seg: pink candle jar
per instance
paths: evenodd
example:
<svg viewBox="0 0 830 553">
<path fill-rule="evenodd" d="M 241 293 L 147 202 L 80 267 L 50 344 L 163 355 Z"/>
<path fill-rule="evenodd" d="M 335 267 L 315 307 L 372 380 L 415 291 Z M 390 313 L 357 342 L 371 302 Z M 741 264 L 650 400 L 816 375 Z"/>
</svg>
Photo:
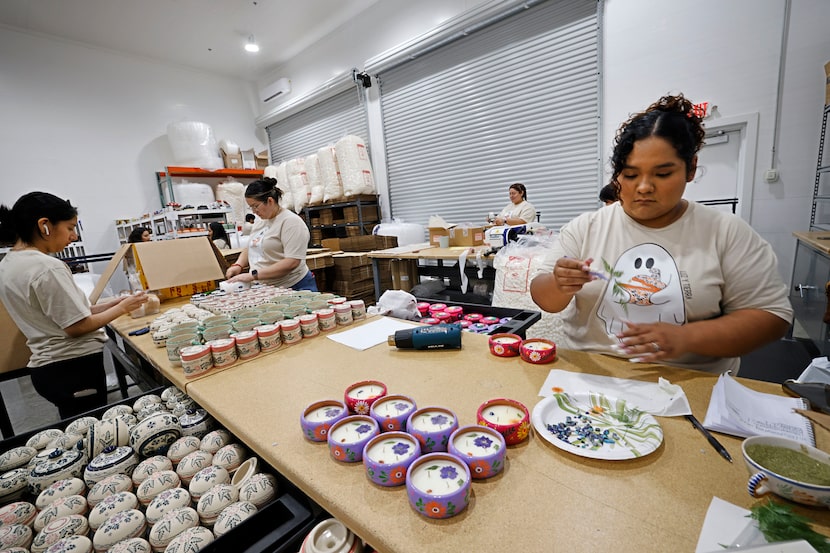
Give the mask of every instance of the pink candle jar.
<svg viewBox="0 0 830 553">
<path fill-rule="evenodd" d="M 472 323 L 467 320 L 463 319 L 456 322 L 462 329 L 463 330 L 468 329 L 471 325 Z"/>
<path fill-rule="evenodd" d="M 462 319 L 463 315 L 463 308 L 460 306 L 449 306 L 443 311 L 449 314 L 452 318 L 453 321 L 458 321 Z"/>
<path fill-rule="evenodd" d="M 512 357 L 519 356 L 522 342 L 521 337 L 515 334 L 505 333 L 500 333 L 490 336 L 488 342 L 490 351 L 493 355 L 501 357 Z"/>
<path fill-rule="evenodd" d="M 358 462 L 362 461 L 363 450 L 368 442 L 380 433 L 377 422 L 367 415 L 351 415 L 343 418 L 332 424 L 327 439 L 331 456 L 337 461 L 346 462 Z"/>
<path fill-rule="evenodd" d="M 434 303 L 429 306 L 429 312 L 431 316 L 435 316 L 433 315 L 438 312 L 442 312 L 446 309 L 447 305 L 443 303 Z"/>
<path fill-rule="evenodd" d="M 378 421 L 381 432 L 398 431 L 406 431 L 406 423 L 409 416 L 415 411 L 417 407 L 413 399 L 403 395 L 387 395 L 376 400 L 370 407 L 370 414 L 374 419 Z"/>
<path fill-rule="evenodd" d="M 506 453 L 506 443 L 504 437 L 498 432 L 490 427 L 478 425 L 472 425 L 459 428 L 451 435 L 447 451 L 461 459 L 468 465 L 472 479 L 486 479 L 499 473 L 503 470 Z"/>
<path fill-rule="evenodd" d="M 311 441 L 320 442 L 327 441 L 328 434 L 331 427 L 334 423 L 344 418 L 348 415 L 348 411 L 346 407 L 342 402 L 335 400 L 323 400 L 312 403 L 305 408 L 300 418 L 301 427 L 305 438 Z"/>
<path fill-rule="evenodd" d="M 237 352 L 240 359 L 247 359 L 257 356 L 260 352 L 260 347 L 256 330 L 249 330 L 236 333 L 235 335 Z"/>
<path fill-rule="evenodd" d="M 186 378 L 193 378 L 210 370 L 213 366 L 213 362 L 210 347 L 203 345 L 195 345 L 181 348 L 180 352 L 182 368 Z"/>
<path fill-rule="evenodd" d="M 366 318 L 366 311 L 365 302 L 362 300 L 352 300 L 348 302 L 351 308 L 353 320 L 361 320 Z"/>
<path fill-rule="evenodd" d="M 304 338 L 310 338 L 319 335 L 320 331 L 317 313 L 310 313 L 312 314 L 301 315 L 299 318 L 301 333 Z"/>
<path fill-rule="evenodd" d="M 365 380 L 350 385 L 346 390 L 344 396 L 344 401 L 351 413 L 365 415 L 369 415 L 372 404 L 380 398 L 386 395 L 387 391 L 385 384 L 375 380 Z"/>
<path fill-rule="evenodd" d="M 280 325 L 282 338 L 282 342 L 286 345 L 292 345 L 301 341 L 302 337 L 299 320 L 295 319 L 289 319 L 280 321 Z"/>
<path fill-rule="evenodd" d="M 332 306 L 341 305 L 347 302 L 346 298 L 340 297 L 334 297 L 336 298 L 331 298 L 327 300 L 326 300 L 328 304 Z"/>
<path fill-rule="evenodd" d="M 210 347 L 213 360 L 214 366 L 218 368 L 222 368 L 233 364 L 237 359 L 236 343 L 235 338 L 223 338 L 210 341 L 206 344 Z"/>
<path fill-rule="evenodd" d="M 366 445 L 362 454 L 364 467 L 369 480 L 381 486 L 393 487 L 405 484 L 407 469 L 420 455 L 421 451 L 419 442 L 411 435 L 405 432 L 395 431 L 380 434 L 371 439 Z"/>
<path fill-rule="evenodd" d="M 337 304 L 333 307 L 335 315 L 335 319 L 337 324 L 343 326 L 352 324 L 353 320 L 352 311 L 351 306 L 347 303 L 343 303 L 341 304 Z"/>
<path fill-rule="evenodd" d="M 436 318 L 432 317 L 424 317 L 419 320 L 420 323 L 424 324 L 435 325 L 439 324 L 440 321 Z"/>
<path fill-rule="evenodd" d="M 337 326 L 334 309 L 329 308 L 321 309 L 316 311 L 321 332 L 322 331 L 326 331 L 333 330 Z"/>
<path fill-rule="evenodd" d="M 489 325 L 498 324 L 499 322 L 499 318 L 494 316 L 484 316 L 480 319 L 479 323 L 480 321 L 482 324 Z"/>
<path fill-rule="evenodd" d="M 430 304 L 426 302 L 417 302 L 416 307 L 422 317 L 424 317 L 428 316 Z"/>
<path fill-rule="evenodd" d="M 414 411 L 408 418 L 406 427 L 408 432 L 417 438 L 421 445 L 421 449 L 423 453 L 440 452 L 446 452 L 450 436 L 458 427 L 457 417 L 451 410 L 441 407 L 426 407 Z"/>
<path fill-rule="evenodd" d="M 477 412 L 477 424 L 495 429 L 503 436 L 507 445 L 518 444 L 528 437 L 530 426 L 529 414 L 527 408 L 521 403 L 511 399 L 500 398 L 489 400 L 481 405 Z"/>
<path fill-rule="evenodd" d="M 439 324 L 443 323 L 447 324 L 453 322 L 453 316 L 448 313 L 444 311 L 434 312 L 432 314 L 433 318 L 437 320 Z"/>
<path fill-rule="evenodd" d="M 409 467 L 406 477 L 407 494 L 410 504 L 415 511 L 424 516 L 437 519 L 448 518 L 461 513 L 468 506 L 471 489 L 471 477 L 469 468 L 462 460 L 448 453 L 438 452 L 424 455 L 415 460 Z"/>
<path fill-rule="evenodd" d="M 556 345 L 553 341 L 537 338 L 524 340 L 520 348 L 521 358 L 525 361 L 536 364 L 543 364 L 553 362 L 556 358 Z"/>
<path fill-rule="evenodd" d="M 480 322 L 483 317 L 483 315 L 479 313 L 470 313 L 466 315 L 465 314 L 464 319 L 471 322 L 472 323 L 476 323 Z"/>
<path fill-rule="evenodd" d="M 280 347 L 282 343 L 280 326 L 277 324 L 268 324 L 258 326 L 254 329 L 257 333 L 261 351 L 265 352 L 274 350 Z"/>
</svg>

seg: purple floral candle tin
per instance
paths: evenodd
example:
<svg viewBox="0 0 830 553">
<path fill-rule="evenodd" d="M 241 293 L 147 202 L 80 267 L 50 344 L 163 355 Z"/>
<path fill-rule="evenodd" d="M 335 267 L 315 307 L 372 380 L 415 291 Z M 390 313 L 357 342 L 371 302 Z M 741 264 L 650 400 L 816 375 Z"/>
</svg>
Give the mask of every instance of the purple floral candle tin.
<svg viewBox="0 0 830 553">
<path fill-rule="evenodd" d="M 328 433 L 331 427 L 334 423 L 348 415 L 348 410 L 343 402 L 335 400 L 322 400 L 310 404 L 303 412 L 300 419 L 302 431 L 305 437 L 311 441 L 322 442 L 327 441 Z"/>
<path fill-rule="evenodd" d="M 365 445 L 374 437 L 380 433 L 377 421 L 367 415 L 351 415 L 343 418 L 333 424 L 328 434 L 328 443 L 331 456 L 338 461 L 351 463 L 362 461 L 362 456 Z"/>
<path fill-rule="evenodd" d="M 366 445 L 363 452 L 363 463 L 369 480 L 379 485 L 388 487 L 404 485 L 408 468 L 421 454 L 420 443 L 411 435 L 404 432 L 395 431 L 381 434 L 371 439 Z"/>
<path fill-rule="evenodd" d="M 380 398 L 373 403 L 370 408 L 370 414 L 379 424 L 381 432 L 398 431 L 407 431 L 406 423 L 409 416 L 415 411 L 417 407 L 413 399 L 403 395 L 389 395 Z"/>
<path fill-rule="evenodd" d="M 494 429 L 479 425 L 472 425 L 458 428 L 451 436 L 448 446 L 448 452 L 462 459 L 468 465 L 472 479 L 484 479 L 494 476 L 503 470 L 506 453 L 506 443 L 504 437 Z"/>
<path fill-rule="evenodd" d="M 448 453 L 438 452 L 424 455 L 411 464 L 406 476 L 406 485 L 409 502 L 415 511 L 424 516 L 437 519 L 447 518 L 457 515 L 467 507 L 471 492 L 471 477 L 469 468 L 462 460 Z"/>
<path fill-rule="evenodd" d="M 426 453 L 437 452 L 446 452 L 450 436 L 458 427 L 457 418 L 453 412 L 443 407 L 426 407 L 413 412 L 407 420 L 407 431 L 418 439 L 421 445 L 422 452 Z"/>
</svg>

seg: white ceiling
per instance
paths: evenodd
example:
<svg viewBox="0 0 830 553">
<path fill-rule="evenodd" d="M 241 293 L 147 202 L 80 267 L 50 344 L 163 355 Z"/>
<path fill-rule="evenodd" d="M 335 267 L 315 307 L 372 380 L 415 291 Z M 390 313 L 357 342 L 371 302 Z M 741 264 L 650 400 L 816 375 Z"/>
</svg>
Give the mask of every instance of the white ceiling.
<svg viewBox="0 0 830 553">
<path fill-rule="evenodd" d="M 264 78 L 281 64 L 379 0 L 0 0 L 0 25 L 125 53 L 252 81 Z M 252 33 L 262 49 L 256 54 L 247 53 L 243 47 Z"/>
</svg>

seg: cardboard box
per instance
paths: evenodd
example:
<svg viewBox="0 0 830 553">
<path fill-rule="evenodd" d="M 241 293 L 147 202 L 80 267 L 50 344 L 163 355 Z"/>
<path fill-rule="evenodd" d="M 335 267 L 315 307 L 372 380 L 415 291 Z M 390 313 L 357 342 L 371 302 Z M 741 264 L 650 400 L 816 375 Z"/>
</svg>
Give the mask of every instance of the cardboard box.
<svg viewBox="0 0 830 553">
<path fill-rule="evenodd" d="M 220 152 L 225 168 L 234 169 L 241 169 L 243 166 L 243 161 L 241 153 L 233 154 L 229 154 L 220 147 Z"/>
<path fill-rule="evenodd" d="M 409 292 L 414 285 L 419 284 L 418 261 L 413 259 L 408 259 L 404 260 L 391 260 L 392 289 L 405 291 Z"/>
<path fill-rule="evenodd" d="M 266 149 L 261 152 L 255 154 L 255 165 L 256 169 L 265 169 L 268 165 L 268 155 Z"/>
<path fill-rule="evenodd" d="M 0 304 L 0 373 L 10 372 L 19 369 L 25 368 L 31 355 L 26 339 L 8 313 L 1 301 Z"/>
<path fill-rule="evenodd" d="M 435 227 L 429 227 L 429 242 L 431 246 L 439 246 L 439 238 L 445 236 L 449 238 L 450 234 L 451 228 Z"/>
<path fill-rule="evenodd" d="M 111 259 L 91 295 L 90 300 L 93 304 L 97 301 L 113 274 L 122 268 L 122 261 L 126 259 L 134 265 L 143 289 L 156 291 L 162 301 L 169 299 L 210 291 L 217 287 L 217 280 L 223 279 L 228 265 L 221 253 L 206 236 L 192 238 L 124 244 Z"/>
<path fill-rule="evenodd" d="M 340 238 L 327 238 L 320 241 L 323 248 L 327 248 L 332 251 L 338 251 L 342 250 L 340 243 Z"/>
<path fill-rule="evenodd" d="M 454 227 L 449 230 L 449 240 L 450 246 L 473 246 L 482 245 L 484 242 L 484 226 L 464 227 Z"/>
<path fill-rule="evenodd" d="M 825 105 L 830 105 L 830 62 L 827 62 L 824 66 L 826 76 L 825 95 Z"/>
</svg>

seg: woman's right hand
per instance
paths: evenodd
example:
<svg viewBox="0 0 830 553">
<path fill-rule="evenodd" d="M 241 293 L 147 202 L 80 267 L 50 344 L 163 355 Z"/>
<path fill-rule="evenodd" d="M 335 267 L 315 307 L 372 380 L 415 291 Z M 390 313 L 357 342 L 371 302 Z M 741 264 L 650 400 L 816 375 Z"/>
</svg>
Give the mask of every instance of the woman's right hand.
<svg viewBox="0 0 830 553">
<path fill-rule="evenodd" d="M 147 295 L 142 291 L 126 296 L 124 296 L 120 303 L 120 307 L 123 309 L 125 314 L 128 314 L 141 306 L 148 301 Z"/>
<path fill-rule="evenodd" d="M 552 273 L 556 285 L 562 293 L 573 295 L 580 291 L 585 284 L 597 278 L 590 273 L 590 266 L 594 259 L 581 260 L 567 257 L 562 257 L 557 260 Z"/>
</svg>

